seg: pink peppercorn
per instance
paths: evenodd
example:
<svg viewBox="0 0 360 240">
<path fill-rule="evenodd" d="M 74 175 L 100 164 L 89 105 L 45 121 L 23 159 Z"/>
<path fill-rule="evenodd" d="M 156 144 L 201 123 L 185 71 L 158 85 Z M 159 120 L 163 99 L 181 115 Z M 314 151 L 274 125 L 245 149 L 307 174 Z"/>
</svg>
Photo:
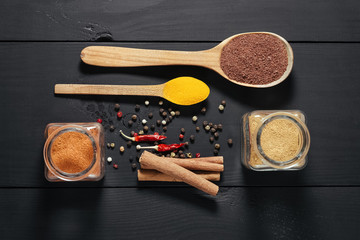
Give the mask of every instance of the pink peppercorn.
<svg viewBox="0 0 360 240">
<path fill-rule="evenodd" d="M 97 118 L 97 122 L 101 124 L 103 121 L 103 120 L 99 118 L 98 120 Z"/>
<path fill-rule="evenodd" d="M 200 157 L 200 153 L 196 153 L 195 157 L 196 155 L 196 158 L 198 158 Z"/>
<path fill-rule="evenodd" d="M 117 117 L 120 118 L 121 118 L 123 114 L 120 110 L 118 113 L 117 111 Z"/>
<path fill-rule="evenodd" d="M 118 164 L 113 164 L 113 167 L 116 169 L 118 169 Z"/>
<path fill-rule="evenodd" d="M 180 134 L 179 137 L 180 140 L 183 140 L 184 136 L 183 134 Z"/>
</svg>

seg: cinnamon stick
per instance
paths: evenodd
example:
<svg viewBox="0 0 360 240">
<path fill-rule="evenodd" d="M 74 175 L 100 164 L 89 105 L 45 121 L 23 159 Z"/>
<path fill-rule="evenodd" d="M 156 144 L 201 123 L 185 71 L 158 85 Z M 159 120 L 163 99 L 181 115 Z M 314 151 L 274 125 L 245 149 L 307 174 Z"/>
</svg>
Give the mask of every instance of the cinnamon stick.
<svg viewBox="0 0 360 240">
<path fill-rule="evenodd" d="M 182 182 L 182 180 L 177 179 L 155 170 L 151 170 L 142 169 L 138 170 L 138 181 L 153 181 L 172 182 Z M 193 172 L 196 174 L 201 177 L 210 181 L 219 181 L 220 179 L 220 173 L 216 172 L 204 172 L 200 171 L 202 172 Z"/>
<path fill-rule="evenodd" d="M 141 156 L 139 160 L 140 164 L 141 164 L 141 168 L 154 169 L 167 175 L 173 178 L 178 179 L 207 193 L 214 196 L 218 193 L 219 187 L 213 183 L 178 165 L 170 161 L 165 161 L 161 158 L 147 151 L 144 151 Z"/>
<path fill-rule="evenodd" d="M 225 167 L 221 164 L 203 161 L 194 160 L 194 158 L 192 159 L 171 158 L 166 157 L 162 157 L 161 160 L 165 162 L 171 162 L 183 167 L 189 170 L 197 170 L 206 171 L 219 172 L 223 172 Z M 146 166 L 144 166 L 143 169 L 153 169 Z"/>
</svg>

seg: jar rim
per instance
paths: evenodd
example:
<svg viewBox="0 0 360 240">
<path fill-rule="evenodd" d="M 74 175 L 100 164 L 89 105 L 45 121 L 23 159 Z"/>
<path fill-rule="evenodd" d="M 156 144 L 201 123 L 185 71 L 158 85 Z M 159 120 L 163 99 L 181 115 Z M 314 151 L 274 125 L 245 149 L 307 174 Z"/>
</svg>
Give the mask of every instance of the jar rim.
<svg viewBox="0 0 360 240">
<path fill-rule="evenodd" d="M 44 159 L 46 166 L 50 172 L 59 178 L 66 181 L 78 181 L 83 179 L 87 177 L 90 173 L 90 171 L 94 166 L 96 162 L 96 155 L 97 149 L 95 140 L 89 131 L 85 128 L 80 126 L 72 125 L 65 125 L 67 126 L 60 127 L 50 134 L 47 139 L 45 143 L 43 151 Z M 70 173 L 60 170 L 52 161 L 50 151 L 54 140 L 62 134 L 68 132 L 78 132 L 83 134 L 87 136 L 91 142 L 93 149 L 93 158 L 91 164 L 87 168 L 80 172 L 74 173 Z"/>
<path fill-rule="evenodd" d="M 286 112 L 278 112 L 267 115 L 263 120 L 261 124 L 257 128 L 255 132 L 256 134 L 255 143 L 256 145 L 255 150 L 256 154 L 264 161 L 264 160 L 268 163 L 277 167 L 281 167 L 285 168 L 290 166 L 294 164 L 299 160 L 306 156 L 309 150 L 310 146 L 310 135 L 307 127 L 303 121 L 299 118 L 290 113 Z M 263 130 L 265 126 L 271 122 L 277 119 L 286 119 L 292 121 L 298 128 L 302 138 L 301 144 L 297 153 L 294 157 L 288 160 L 284 161 L 279 161 L 272 159 L 266 155 L 262 148 L 260 140 L 261 135 Z"/>
</svg>

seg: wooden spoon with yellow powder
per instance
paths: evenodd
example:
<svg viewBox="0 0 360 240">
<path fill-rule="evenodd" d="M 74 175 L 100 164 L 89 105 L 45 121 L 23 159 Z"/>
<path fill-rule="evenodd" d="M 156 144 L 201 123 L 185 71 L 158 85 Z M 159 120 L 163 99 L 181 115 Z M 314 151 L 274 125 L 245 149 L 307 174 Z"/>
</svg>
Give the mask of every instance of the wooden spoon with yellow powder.
<svg viewBox="0 0 360 240">
<path fill-rule="evenodd" d="M 55 94 L 72 94 L 95 95 L 131 95 L 152 96 L 156 96 L 164 98 L 173 103 L 180 105 L 192 105 L 200 102 L 206 99 L 210 93 L 210 89 L 204 82 L 192 77 L 179 77 L 159 85 L 98 85 L 76 84 L 55 84 Z"/>
</svg>

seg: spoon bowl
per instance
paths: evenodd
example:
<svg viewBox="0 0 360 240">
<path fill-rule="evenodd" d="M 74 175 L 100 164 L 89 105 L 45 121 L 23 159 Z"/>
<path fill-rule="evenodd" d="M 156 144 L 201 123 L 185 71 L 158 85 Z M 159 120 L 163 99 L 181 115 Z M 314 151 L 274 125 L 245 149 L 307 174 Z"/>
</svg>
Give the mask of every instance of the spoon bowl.
<svg viewBox="0 0 360 240">
<path fill-rule="evenodd" d="M 224 40 L 216 46 L 210 49 L 199 51 L 178 51 L 158 50 L 140 49 L 120 47 L 100 46 L 90 46 L 83 49 L 80 56 L 83 62 L 92 65 L 107 67 L 126 67 L 149 66 L 172 65 L 192 65 L 204 67 L 214 70 L 226 79 L 238 85 L 257 88 L 265 88 L 274 86 L 280 83 L 286 79 L 292 70 L 294 57 L 292 49 L 289 43 L 283 38 L 275 33 L 265 32 L 248 32 L 234 35 Z M 236 81 L 228 77 L 221 68 L 220 63 L 220 59 L 223 48 L 233 39 L 239 36 L 249 34 L 260 34 L 258 33 L 271 35 L 277 38 L 283 42 L 287 53 L 288 62 L 286 70 L 280 78 L 267 84 L 250 84 Z"/>
</svg>

